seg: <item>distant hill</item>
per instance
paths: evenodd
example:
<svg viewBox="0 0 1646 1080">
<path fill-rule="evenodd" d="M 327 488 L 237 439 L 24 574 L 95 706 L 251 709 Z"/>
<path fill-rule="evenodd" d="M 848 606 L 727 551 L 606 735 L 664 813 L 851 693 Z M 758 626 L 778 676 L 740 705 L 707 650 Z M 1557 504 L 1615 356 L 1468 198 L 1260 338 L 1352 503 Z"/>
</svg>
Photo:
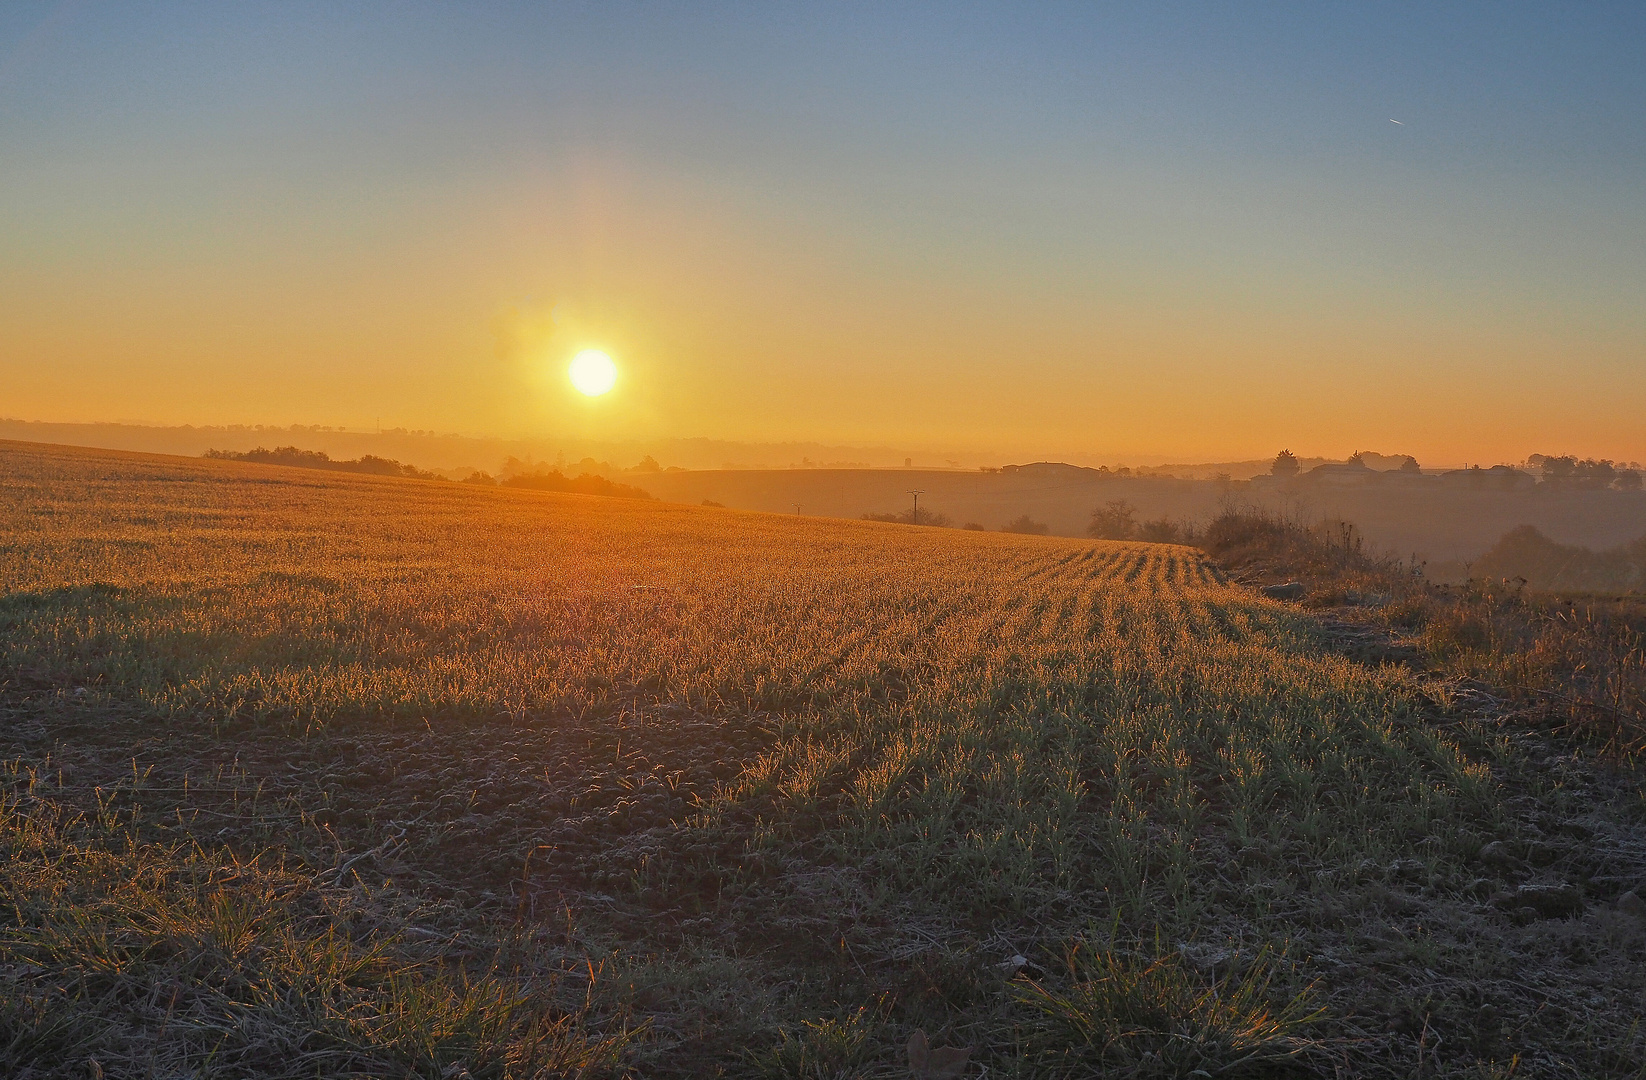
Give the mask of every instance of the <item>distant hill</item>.
<svg viewBox="0 0 1646 1080">
<path fill-rule="evenodd" d="M 1438 580 L 1461 578 L 1465 560 L 1476 560 L 1515 527 L 1530 523 L 1557 542 L 1608 550 L 1646 534 L 1646 494 L 1633 491 L 1479 485 L 1441 476 L 1408 477 L 1391 470 L 1376 473 L 1372 483 L 1338 484 L 1301 481 L 1291 485 L 1235 480 L 1195 480 L 1041 462 L 994 470 L 667 470 L 635 480 L 662 500 L 698 505 L 706 500 L 736 509 L 846 518 L 911 512 L 914 490 L 919 490 L 920 511 L 997 530 L 1027 514 L 1055 535 L 1084 536 L 1095 508 L 1121 499 L 1135 511 L 1135 521 L 1208 522 L 1228 500 L 1307 520 L 1338 519 L 1355 522 L 1374 547 L 1427 561 Z"/>
<path fill-rule="evenodd" d="M 400 460 L 460 481 L 475 471 L 497 471 L 506 458 L 514 457 L 534 467 L 559 468 L 588 455 L 627 467 L 649 456 L 666 465 L 698 469 L 741 468 L 861 468 L 902 466 L 908 461 L 924 467 L 962 465 L 960 452 L 917 451 L 883 446 L 845 446 L 811 442 L 752 443 L 702 438 L 602 441 L 553 437 L 502 438 L 400 428 L 365 431 L 322 425 L 194 425 L 166 426 L 116 423 L 62 423 L 0 418 L 0 439 L 196 457 L 213 448 L 244 452 L 276 442 L 345 459 L 369 456 Z M 970 454 L 969 466 L 983 464 Z"/>
<path fill-rule="evenodd" d="M 212 459 L 242 461 L 291 467 L 403 477 L 426 480 L 444 480 L 439 474 L 392 460 L 368 455 L 352 460 L 334 460 L 324 453 L 287 446 L 269 450 L 260 447 L 246 452 L 209 450 L 202 456 Z M 500 480 L 480 472 L 471 473 L 466 483 L 624 498 L 651 499 L 651 495 L 640 488 L 612 481 L 602 476 L 589 473 L 570 478 L 557 470 L 539 470 L 506 476 Z"/>
</svg>

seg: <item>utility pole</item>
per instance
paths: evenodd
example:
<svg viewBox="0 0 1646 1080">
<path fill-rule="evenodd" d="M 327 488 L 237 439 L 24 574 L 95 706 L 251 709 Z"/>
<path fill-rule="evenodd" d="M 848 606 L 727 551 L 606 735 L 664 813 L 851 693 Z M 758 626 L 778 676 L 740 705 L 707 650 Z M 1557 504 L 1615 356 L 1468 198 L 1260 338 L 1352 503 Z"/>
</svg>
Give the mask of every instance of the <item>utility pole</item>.
<svg viewBox="0 0 1646 1080">
<path fill-rule="evenodd" d="M 912 524 L 919 525 L 918 514 L 918 499 L 919 495 L 925 492 L 925 489 L 909 489 L 908 491 L 913 497 Z"/>
<path fill-rule="evenodd" d="M 801 514 L 801 504 L 794 504 L 795 512 L 797 516 Z"/>
</svg>

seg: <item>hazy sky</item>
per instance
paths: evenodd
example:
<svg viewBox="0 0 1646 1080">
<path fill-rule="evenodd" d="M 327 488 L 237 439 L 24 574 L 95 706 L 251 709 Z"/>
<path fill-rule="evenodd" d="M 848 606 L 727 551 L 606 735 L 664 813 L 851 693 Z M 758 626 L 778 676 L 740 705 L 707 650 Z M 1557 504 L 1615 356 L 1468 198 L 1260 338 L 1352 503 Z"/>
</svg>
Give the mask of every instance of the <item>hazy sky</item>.
<svg viewBox="0 0 1646 1080">
<path fill-rule="evenodd" d="M 1099 454 L 1207 458 L 1380 449 L 1437 461 L 1510 459 L 1538 451 L 1646 458 L 1646 5 L 593 4 L 31 4 L 0 5 L 0 415 L 37 419 L 386 425 L 516 435 L 805 439 L 996 450 L 1007 455 Z M 617 357 L 623 378 L 608 398 L 578 401 L 563 375 L 572 352 L 595 345 Z"/>
</svg>

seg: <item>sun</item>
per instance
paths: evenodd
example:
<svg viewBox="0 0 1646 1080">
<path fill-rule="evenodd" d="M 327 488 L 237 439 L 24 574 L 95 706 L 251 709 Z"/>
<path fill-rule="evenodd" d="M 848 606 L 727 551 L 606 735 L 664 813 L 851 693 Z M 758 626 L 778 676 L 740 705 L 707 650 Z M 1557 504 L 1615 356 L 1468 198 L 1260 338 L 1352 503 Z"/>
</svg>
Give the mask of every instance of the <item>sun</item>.
<svg viewBox="0 0 1646 1080">
<path fill-rule="evenodd" d="M 573 386 L 584 395 L 594 397 L 606 394 L 614 387 L 617 377 L 617 367 L 609 355 L 602 351 L 594 349 L 587 349 L 577 353 L 570 363 L 568 374 Z"/>
</svg>

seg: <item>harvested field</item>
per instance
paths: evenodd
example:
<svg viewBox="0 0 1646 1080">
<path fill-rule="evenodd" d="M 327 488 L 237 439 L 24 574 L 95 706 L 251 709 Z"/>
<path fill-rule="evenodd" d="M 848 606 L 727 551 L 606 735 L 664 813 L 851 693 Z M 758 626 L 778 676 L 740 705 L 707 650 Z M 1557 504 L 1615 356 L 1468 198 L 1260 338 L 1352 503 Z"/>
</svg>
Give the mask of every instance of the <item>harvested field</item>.
<svg viewBox="0 0 1646 1080">
<path fill-rule="evenodd" d="M 1504 721 L 1480 689 L 1344 657 L 1310 615 L 1231 583 L 1189 548 L 938 530 L 6 443 L 0 460 L 0 839 L 8 856 L 0 921 L 0 1071 L 19 1076 L 907 1076 L 910 1034 L 971 1051 L 960 1075 L 1327 1076 L 1636 1076 L 1646 1067 L 1640 1016 L 1646 920 L 1618 899 L 1646 882 L 1640 783 Z"/>
</svg>

